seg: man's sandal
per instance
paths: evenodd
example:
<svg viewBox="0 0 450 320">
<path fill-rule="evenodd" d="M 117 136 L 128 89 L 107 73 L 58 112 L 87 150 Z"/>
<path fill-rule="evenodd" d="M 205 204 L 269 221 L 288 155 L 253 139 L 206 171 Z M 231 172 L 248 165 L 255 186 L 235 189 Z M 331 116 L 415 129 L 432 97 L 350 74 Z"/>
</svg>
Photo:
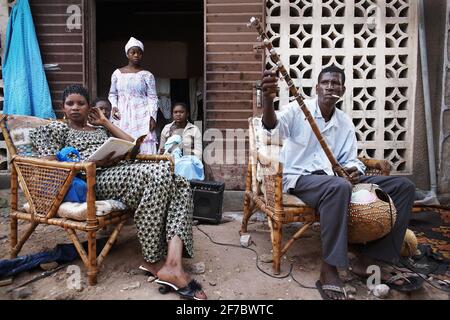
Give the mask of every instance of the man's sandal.
<svg viewBox="0 0 450 320">
<path fill-rule="evenodd" d="M 341 299 L 344 300 L 348 300 L 347 292 L 346 292 L 345 288 L 334 285 L 322 285 L 321 281 L 319 279 L 316 283 L 316 287 L 319 292 L 320 293 L 323 300 L 341 300 L 339 299 L 333 299 L 324 291 L 330 291 L 338 293 L 344 296 L 345 299 Z"/>
</svg>

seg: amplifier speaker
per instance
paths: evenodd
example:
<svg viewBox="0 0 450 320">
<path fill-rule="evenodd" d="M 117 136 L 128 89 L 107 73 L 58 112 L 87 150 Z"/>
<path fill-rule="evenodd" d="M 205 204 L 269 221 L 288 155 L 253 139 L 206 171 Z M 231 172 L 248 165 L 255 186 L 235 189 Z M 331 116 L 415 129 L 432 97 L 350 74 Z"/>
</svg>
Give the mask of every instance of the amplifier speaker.
<svg viewBox="0 0 450 320">
<path fill-rule="evenodd" d="M 225 188 L 225 183 L 221 182 L 204 181 L 196 180 L 191 180 L 190 183 L 193 191 L 194 205 L 194 210 L 193 217 L 194 219 L 202 222 L 206 222 L 214 224 L 219 224 L 222 219 L 222 214 L 223 196 Z"/>
</svg>

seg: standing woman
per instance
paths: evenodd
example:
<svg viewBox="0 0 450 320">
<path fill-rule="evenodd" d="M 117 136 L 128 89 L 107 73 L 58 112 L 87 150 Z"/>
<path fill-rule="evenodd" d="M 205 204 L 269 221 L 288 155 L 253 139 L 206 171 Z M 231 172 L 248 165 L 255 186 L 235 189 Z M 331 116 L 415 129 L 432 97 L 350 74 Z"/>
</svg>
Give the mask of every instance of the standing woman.
<svg viewBox="0 0 450 320">
<path fill-rule="evenodd" d="M 156 92 L 155 79 L 152 73 L 142 69 L 141 64 L 143 59 L 144 47 L 143 43 L 135 38 L 131 37 L 125 48 L 126 55 L 128 59 L 128 65 L 115 71 L 112 76 L 109 97 L 112 107 L 112 115 L 113 123 L 130 135 L 135 139 L 145 135 L 147 136 L 141 146 L 141 154 L 157 154 L 156 146 L 157 142 L 156 134 L 157 108 L 157 96 Z"/>
</svg>

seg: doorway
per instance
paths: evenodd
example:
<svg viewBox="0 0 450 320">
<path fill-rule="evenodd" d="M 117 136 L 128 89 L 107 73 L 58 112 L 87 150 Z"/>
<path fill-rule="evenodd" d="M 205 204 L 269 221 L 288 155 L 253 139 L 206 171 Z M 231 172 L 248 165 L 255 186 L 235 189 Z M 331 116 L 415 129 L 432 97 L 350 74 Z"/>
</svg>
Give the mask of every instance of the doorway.
<svg viewBox="0 0 450 320">
<path fill-rule="evenodd" d="M 144 43 L 145 49 L 143 67 L 155 76 L 159 98 L 166 96 L 170 97 L 171 102 L 185 102 L 190 108 L 191 121 L 203 121 L 203 83 L 204 61 L 204 35 L 203 0 L 143 0 L 139 1 L 109 0 L 96 0 L 96 19 L 96 60 L 97 96 L 107 97 L 109 92 L 111 76 L 115 69 L 125 66 L 128 62 L 126 57 L 124 48 L 130 37 L 135 37 Z M 167 119 L 168 112 L 164 113 L 158 110 L 158 134 L 171 119 Z"/>
</svg>

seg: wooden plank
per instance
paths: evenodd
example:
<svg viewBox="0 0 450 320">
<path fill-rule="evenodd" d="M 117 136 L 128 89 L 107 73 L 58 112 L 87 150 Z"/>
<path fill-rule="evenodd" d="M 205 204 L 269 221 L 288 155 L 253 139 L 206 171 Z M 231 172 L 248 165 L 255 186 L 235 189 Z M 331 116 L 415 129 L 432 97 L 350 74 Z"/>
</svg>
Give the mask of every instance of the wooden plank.
<svg viewBox="0 0 450 320">
<path fill-rule="evenodd" d="M 253 116 L 253 110 L 236 110 L 232 112 L 228 110 L 218 109 L 220 110 L 211 110 L 207 111 L 208 121 L 215 120 L 219 120 L 227 118 L 230 119 L 239 119 L 237 120 L 247 119 Z"/>
<path fill-rule="evenodd" d="M 245 100 L 252 101 L 253 96 L 253 92 L 251 91 L 207 91 L 206 95 L 206 99 L 211 101 L 216 100 Z"/>
<path fill-rule="evenodd" d="M 83 48 L 82 44 L 59 43 L 58 43 L 55 43 L 51 44 L 42 44 L 40 45 L 41 51 L 45 52 L 46 54 L 59 53 L 78 53 L 82 52 Z"/>
<path fill-rule="evenodd" d="M 245 3 L 248 4 L 253 3 L 257 3 L 261 5 L 261 0 L 207 0 L 207 5 L 220 4 L 236 3 L 237 4 Z"/>
<path fill-rule="evenodd" d="M 43 23 L 41 24 L 35 24 L 36 33 L 39 35 L 50 34 L 68 34 L 66 35 L 75 34 L 82 35 L 82 30 L 80 29 L 75 29 L 71 30 L 67 29 L 66 23 L 62 24 L 53 24 Z"/>
<path fill-rule="evenodd" d="M 208 43 L 209 42 L 250 42 L 257 41 L 257 34 L 252 32 L 235 32 L 233 33 L 207 33 L 206 38 Z"/>
<path fill-rule="evenodd" d="M 209 81 L 220 81 L 218 80 L 227 81 L 237 81 L 241 80 L 245 81 L 250 80 L 256 81 L 261 79 L 261 73 L 259 72 L 207 72 L 206 75 L 206 80 Z"/>
<path fill-rule="evenodd" d="M 69 14 L 67 12 L 68 7 L 69 7 L 67 3 L 61 3 L 59 4 L 57 3 L 52 5 L 48 4 L 41 4 L 39 5 L 35 4 L 30 6 L 33 15 L 53 15 L 55 14 L 64 15 L 69 18 Z"/>
<path fill-rule="evenodd" d="M 47 80 L 50 81 L 57 82 L 61 81 L 70 82 L 76 83 L 74 82 L 83 82 L 83 73 L 73 73 L 53 72 L 47 72 Z"/>
<path fill-rule="evenodd" d="M 229 63 L 207 63 L 206 68 L 207 71 L 255 71 L 262 72 L 261 68 L 261 64 L 257 62 L 239 63 L 227 62 Z"/>
<path fill-rule="evenodd" d="M 231 111 L 229 112 L 234 112 L 234 110 L 251 110 L 253 107 L 253 102 L 251 101 L 207 101 L 206 104 L 206 110 L 219 109 L 227 109 Z"/>
<path fill-rule="evenodd" d="M 215 13 L 209 14 L 206 15 L 206 19 L 207 23 L 214 22 L 233 22 L 248 23 L 251 17 L 254 16 L 261 18 L 261 14 L 257 14 L 253 12 L 245 12 L 243 13 L 233 13 L 219 14 Z"/>
<path fill-rule="evenodd" d="M 82 5 L 82 0 L 75 0 L 71 1 L 65 0 L 30 0 L 30 6 L 43 6 L 62 5 L 67 5 L 65 6 L 72 5 Z"/>
<path fill-rule="evenodd" d="M 218 13 L 222 14 L 229 13 L 240 13 L 244 12 L 249 13 L 253 13 L 258 14 L 260 11 L 261 4 L 259 3 L 246 3 L 242 2 L 241 3 L 237 3 L 215 4 L 208 4 L 206 8 L 206 10 L 208 14 L 213 13 Z"/>
<path fill-rule="evenodd" d="M 52 92 L 62 92 L 68 85 L 75 84 L 83 84 L 80 82 L 76 83 L 78 82 L 66 81 L 68 82 L 62 81 L 49 81 L 49 85 L 51 89 Z M 62 94 L 59 98 L 57 94 L 56 93 L 57 100 L 60 100 L 62 98 Z M 60 103 L 60 101 L 57 102 Z"/>
<path fill-rule="evenodd" d="M 223 32 L 233 32 L 238 33 L 245 32 L 243 33 L 250 32 L 251 32 L 251 29 L 247 27 L 247 23 L 209 23 L 208 26 L 208 32 L 210 33 Z"/>
<path fill-rule="evenodd" d="M 66 63 L 62 63 L 57 65 L 61 69 L 58 71 L 50 71 L 53 72 L 63 72 L 82 73 L 83 67 L 81 63 L 72 63 L 74 64 Z"/>
<path fill-rule="evenodd" d="M 240 53 L 232 52 L 207 52 L 206 57 L 206 62 L 233 62 L 256 61 L 261 61 L 262 58 L 262 54 L 258 53 L 250 52 L 238 52 Z"/>
<path fill-rule="evenodd" d="M 50 53 L 40 51 L 42 52 L 43 63 L 62 63 L 66 62 L 73 63 L 83 63 L 83 57 L 81 53 Z"/>
<path fill-rule="evenodd" d="M 217 42 L 215 43 L 207 43 L 206 45 L 208 53 L 209 52 L 252 52 L 254 47 L 257 43 L 244 42 L 240 43 L 229 43 Z"/>
<path fill-rule="evenodd" d="M 55 24 L 66 25 L 68 17 L 68 15 L 67 14 L 63 15 L 53 15 L 40 14 L 36 15 L 33 15 L 34 21 L 40 21 L 35 23 L 48 23 Z"/>
<path fill-rule="evenodd" d="M 226 90 L 245 90 L 252 91 L 254 86 L 253 82 L 243 82 L 237 81 L 239 82 L 208 82 L 206 83 L 206 87 L 207 91 Z"/>
<path fill-rule="evenodd" d="M 54 44 L 59 45 L 57 44 L 63 43 L 74 44 L 78 44 L 82 43 L 83 39 L 82 35 L 80 34 L 70 34 L 72 33 L 65 34 L 67 33 L 59 34 L 61 33 L 55 34 L 47 33 L 45 34 L 41 33 L 38 37 L 38 41 L 41 45 L 50 44 L 48 45 Z"/>
<path fill-rule="evenodd" d="M 208 119 L 206 123 L 206 128 L 229 129 L 247 129 L 248 127 L 248 118 L 237 119 L 221 118 L 223 119 L 215 120 L 210 120 Z"/>
</svg>

